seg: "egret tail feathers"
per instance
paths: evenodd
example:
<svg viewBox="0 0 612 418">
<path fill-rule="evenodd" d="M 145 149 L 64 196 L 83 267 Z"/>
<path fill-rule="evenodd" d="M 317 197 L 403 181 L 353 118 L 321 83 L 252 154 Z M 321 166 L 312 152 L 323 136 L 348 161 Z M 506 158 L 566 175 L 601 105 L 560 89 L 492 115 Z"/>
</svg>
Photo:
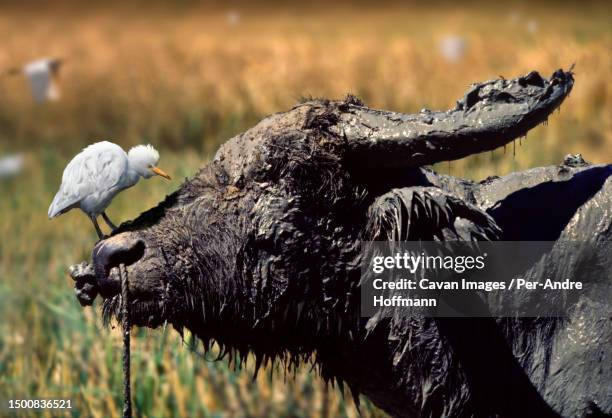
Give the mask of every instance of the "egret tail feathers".
<svg viewBox="0 0 612 418">
<path fill-rule="evenodd" d="M 61 189 L 55 196 L 48 210 L 48 214 L 49 220 L 64 213 L 73 208 L 79 202 L 72 200 L 67 200 L 63 194 Z"/>
</svg>

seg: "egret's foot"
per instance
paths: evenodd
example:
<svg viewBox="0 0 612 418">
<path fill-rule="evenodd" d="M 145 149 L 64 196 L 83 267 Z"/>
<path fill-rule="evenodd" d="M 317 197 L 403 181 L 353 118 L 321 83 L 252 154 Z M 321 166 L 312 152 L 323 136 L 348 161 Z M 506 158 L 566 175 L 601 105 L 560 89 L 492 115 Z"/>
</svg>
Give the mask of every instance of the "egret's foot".
<svg viewBox="0 0 612 418">
<path fill-rule="evenodd" d="M 103 234 L 98 234 L 98 239 L 97 243 L 98 242 L 102 241 L 110 237 L 110 235 L 108 235 L 101 233 Z"/>
</svg>

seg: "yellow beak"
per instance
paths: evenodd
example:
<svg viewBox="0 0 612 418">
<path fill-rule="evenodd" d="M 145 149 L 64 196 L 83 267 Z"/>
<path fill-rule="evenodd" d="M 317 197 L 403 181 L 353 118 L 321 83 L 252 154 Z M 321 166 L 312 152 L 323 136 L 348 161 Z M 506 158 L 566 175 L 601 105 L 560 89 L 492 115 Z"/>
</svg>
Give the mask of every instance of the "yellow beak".
<svg viewBox="0 0 612 418">
<path fill-rule="evenodd" d="M 159 168 L 154 166 L 154 167 L 151 168 L 151 171 L 156 174 L 169 180 L 171 180 L 171 178 L 169 175 Z"/>
</svg>

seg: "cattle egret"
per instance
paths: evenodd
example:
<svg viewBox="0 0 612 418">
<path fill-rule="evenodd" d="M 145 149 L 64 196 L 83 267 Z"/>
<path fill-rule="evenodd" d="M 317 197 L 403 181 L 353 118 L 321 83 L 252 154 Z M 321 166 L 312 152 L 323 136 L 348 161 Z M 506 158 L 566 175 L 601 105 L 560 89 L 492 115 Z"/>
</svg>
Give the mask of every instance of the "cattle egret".
<svg viewBox="0 0 612 418">
<path fill-rule="evenodd" d="M 58 100 L 60 96 L 57 78 L 62 61 L 58 59 L 50 59 L 46 58 L 31 62 L 24 66 L 23 70 L 29 84 L 32 95 L 35 101 L 39 102 L 43 102 L 48 100 L 53 101 Z"/>
<path fill-rule="evenodd" d="M 62 59 L 45 58 L 33 61 L 19 68 L 12 68 L 5 72 L 10 75 L 20 74 L 24 74 L 28 82 L 31 93 L 35 101 L 41 103 L 47 101 L 54 101 L 60 99 L 60 94 L 58 84 L 58 76 L 60 67 L 63 63 Z"/>
<path fill-rule="evenodd" d="M 141 145 L 131 148 L 127 154 L 119 145 L 106 141 L 90 145 L 72 159 L 63 172 L 62 181 L 60 188 L 47 211 L 50 219 L 77 207 L 87 214 L 93 223 L 99 238 L 104 237 L 96 218 L 101 215 L 107 224 L 113 231 L 116 227 L 104 212 L 116 194 L 127 188 L 134 186 L 141 177 L 147 179 L 155 175 L 161 176 L 167 179 L 171 179 L 169 175 L 157 167 L 159 153 L 150 145 Z"/>
</svg>

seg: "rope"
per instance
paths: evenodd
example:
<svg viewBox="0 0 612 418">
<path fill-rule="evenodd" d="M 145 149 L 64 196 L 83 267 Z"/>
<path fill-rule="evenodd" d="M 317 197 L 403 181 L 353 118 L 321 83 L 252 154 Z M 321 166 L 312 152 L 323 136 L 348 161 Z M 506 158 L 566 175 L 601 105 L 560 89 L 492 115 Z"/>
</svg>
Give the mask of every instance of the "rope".
<svg viewBox="0 0 612 418">
<path fill-rule="evenodd" d="M 123 418 L 131 418 L 132 416 L 131 394 L 130 377 L 130 323 L 129 308 L 128 275 L 124 264 L 120 264 L 119 269 L 121 280 L 121 317 L 123 336 L 123 352 L 122 356 L 123 372 L 123 395 L 124 399 L 123 412 Z"/>
</svg>

